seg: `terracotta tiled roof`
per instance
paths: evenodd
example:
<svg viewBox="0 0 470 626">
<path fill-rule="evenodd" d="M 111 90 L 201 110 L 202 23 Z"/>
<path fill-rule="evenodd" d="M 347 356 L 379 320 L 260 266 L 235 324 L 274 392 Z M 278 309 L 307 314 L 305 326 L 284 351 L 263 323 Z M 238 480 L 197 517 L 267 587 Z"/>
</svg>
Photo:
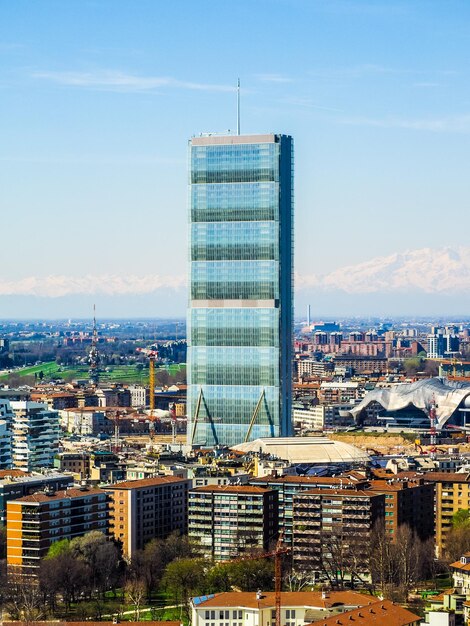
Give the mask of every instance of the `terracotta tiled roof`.
<svg viewBox="0 0 470 626">
<path fill-rule="evenodd" d="M 466 553 L 462 556 L 467 556 L 469 560 L 469 562 L 466 564 L 461 563 L 460 560 L 455 562 L 451 564 L 450 565 L 449 567 L 463 571 L 465 571 L 470 572 L 470 557 L 470 553 Z"/>
<path fill-rule="evenodd" d="M 406 609 L 387 600 L 383 600 L 370 604 L 366 606 L 324 619 L 317 620 L 312 623 L 318 626 L 357 626 L 406 626 L 419 623 L 422 619 L 417 615 L 412 613 Z"/>
<path fill-rule="evenodd" d="M 63 621 L 34 621 L 30 622 L 18 621 L 3 621 L 2 626 L 27 626 L 25 625 L 34 626 L 114 626 L 114 623 L 110 621 L 86 621 L 82 622 L 78 621 L 69 622 Z M 181 626 L 181 623 L 177 621 L 146 621 L 144 626 Z M 142 626 L 142 622 L 127 621 L 122 623 L 126 626 Z"/>
<path fill-rule="evenodd" d="M 206 492 L 229 493 L 240 493 L 263 494 L 271 491 L 270 489 L 255 486 L 245 485 L 209 485 L 205 486 L 197 487 L 191 490 L 193 492 Z"/>
<path fill-rule="evenodd" d="M 13 502 L 27 502 L 38 503 L 69 498 L 75 498 L 93 496 L 106 493 L 101 489 L 94 489 L 84 490 L 71 488 L 66 490 L 57 491 L 50 496 L 43 492 L 39 492 L 10 501 Z"/>
<path fill-rule="evenodd" d="M 355 607 L 368 605 L 372 603 L 377 599 L 373 596 L 359 593 L 352 591 L 336 591 L 323 594 L 320 592 L 282 592 L 281 597 L 282 607 L 330 608 L 337 606 Z M 263 593 L 261 599 L 257 601 L 257 596 L 256 592 L 227 592 L 215 594 L 204 599 L 198 598 L 197 608 L 215 607 L 216 608 L 236 607 L 257 608 L 275 608 L 275 592 L 269 592 Z"/>
<path fill-rule="evenodd" d="M 7 470 L 0 470 L 0 480 L 3 479 L 10 477 L 26 477 L 31 475 L 31 474 L 18 469 L 9 469 Z"/>
<path fill-rule="evenodd" d="M 445 482 L 466 483 L 470 482 L 470 473 L 459 473 L 451 472 L 453 473 L 439 472 L 427 472 L 424 476 L 426 480 L 433 482 Z"/>
<path fill-rule="evenodd" d="M 358 480 L 346 477 L 330 477 L 308 476 L 291 476 L 273 477 L 265 476 L 265 477 L 253 479 L 252 482 L 261 483 L 261 482 L 265 483 L 308 484 L 312 484 L 312 486 L 325 484 L 326 485 L 341 485 L 339 484 L 356 486 L 362 482 L 367 483 L 367 479 L 363 478 L 358 481 Z"/>
<path fill-rule="evenodd" d="M 118 490 L 137 489 L 163 485 L 165 484 L 178 483 L 188 480 L 172 476 L 157 476 L 155 477 L 126 481 L 109 485 L 104 488 L 106 491 L 111 490 Z"/>
<path fill-rule="evenodd" d="M 357 490 L 349 489 L 314 489 L 316 488 L 303 491 L 296 495 L 300 498 L 310 494 L 313 495 L 321 495 L 327 497 L 333 495 L 345 496 L 350 497 L 365 497 L 370 498 L 379 497 L 382 495 L 372 491 Z"/>
</svg>

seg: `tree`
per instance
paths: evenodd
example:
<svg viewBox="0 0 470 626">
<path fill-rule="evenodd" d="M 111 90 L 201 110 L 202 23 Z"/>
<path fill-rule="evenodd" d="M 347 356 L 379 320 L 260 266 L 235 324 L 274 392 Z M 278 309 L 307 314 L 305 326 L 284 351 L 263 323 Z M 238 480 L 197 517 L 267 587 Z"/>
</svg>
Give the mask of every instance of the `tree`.
<svg viewBox="0 0 470 626">
<path fill-rule="evenodd" d="M 206 580 L 205 567 L 205 562 L 201 559 L 181 558 L 173 561 L 167 565 L 162 581 L 163 585 L 173 597 L 176 603 L 182 605 L 182 610 L 189 621 L 190 615 L 190 598 L 195 595 L 204 590 Z"/>
<path fill-rule="evenodd" d="M 71 604 L 76 601 L 82 594 L 90 595 L 93 589 L 91 585 L 90 572 L 89 568 L 85 562 L 73 556 L 70 550 L 64 550 L 55 556 L 48 556 L 40 563 L 39 578 L 39 584 L 42 592 L 52 610 L 55 610 L 57 594 L 61 596 L 65 606 L 66 612 L 70 611 Z"/>
<path fill-rule="evenodd" d="M 470 528 L 470 511 L 467 509 L 460 509 L 454 513 L 452 517 L 452 527 L 456 529 L 464 527 L 465 528 Z"/>
<path fill-rule="evenodd" d="M 108 540 L 103 533 L 96 531 L 92 531 L 83 536 L 74 538 L 70 543 L 70 550 L 73 557 L 82 561 L 86 564 L 89 570 L 92 589 L 97 591 L 102 594 L 107 590 L 114 588 L 118 580 L 119 576 L 120 555 L 115 543 Z"/>
<path fill-rule="evenodd" d="M 34 622 L 43 619 L 46 613 L 42 594 L 40 588 L 32 578 L 19 572 L 9 572 L 6 605 L 8 612 L 13 620 L 20 620 L 24 622 Z"/>
<path fill-rule="evenodd" d="M 52 543 L 45 558 L 48 559 L 54 558 L 70 552 L 70 540 L 66 539 L 63 539 Z"/>
<path fill-rule="evenodd" d="M 426 579 L 434 571 L 432 541 L 421 541 L 408 525 L 404 524 L 397 529 L 393 542 L 383 527 L 378 527 L 374 530 L 371 542 L 371 553 L 370 558 L 372 581 L 374 585 L 378 586 L 382 594 L 396 601 L 407 601 L 410 590 L 418 581 Z"/>
<path fill-rule="evenodd" d="M 215 565 L 207 572 L 206 580 L 207 587 L 213 592 L 228 591 L 235 587 L 245 591 L 255 591 L 259 589 L 269 590 L 273 590 L 274 586 L 274 567 L 273 562 L 267 559 L 252 559 L 235 562 L 229 562 L 219 563 Z"/>
<path fill-rule="evenodd" d="M 134 607 L 135 614 L 134 615 L 135 621 L 140 621 L 140 611 L 142 603 L 146 593 L 146 584 L 144 580 L 132 578 L 126 581 L 125 588 L 125 594 Z"/>
</svg>

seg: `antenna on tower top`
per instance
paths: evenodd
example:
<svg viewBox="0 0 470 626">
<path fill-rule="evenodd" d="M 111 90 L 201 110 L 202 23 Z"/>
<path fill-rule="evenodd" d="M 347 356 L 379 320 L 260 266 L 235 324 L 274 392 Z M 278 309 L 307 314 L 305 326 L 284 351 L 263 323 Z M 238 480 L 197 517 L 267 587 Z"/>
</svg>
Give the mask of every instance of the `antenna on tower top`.
<svg viewBox="0 0 470 626">
<path fill-rule="evenodd" d="M 238 78 L 237 87 L 237 135 L 240 135 L 240 78 Z"/>
</svg>

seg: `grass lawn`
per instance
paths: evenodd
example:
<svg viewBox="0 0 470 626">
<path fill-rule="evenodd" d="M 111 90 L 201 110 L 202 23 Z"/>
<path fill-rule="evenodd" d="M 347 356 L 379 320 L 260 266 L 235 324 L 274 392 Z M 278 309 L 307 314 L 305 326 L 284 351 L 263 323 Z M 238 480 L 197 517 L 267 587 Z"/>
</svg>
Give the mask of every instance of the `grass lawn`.
<svg viewBox="0 0 470 626">
<path fill-rule="evenodd" d="M 0 378 L 1 381 L 8 379 L 12 375 L 16 375 L 22 377 L 30 376 L 34 376 L 35 373 L 39 374 L 40 371 L 42 371 L 44 375 L 44 379 L 47 380 L 51 378 L 57 378 L 60 367 L 55 361 L 44 363 L 38 365 L 30 366 L 15 370 L 11 373 L 6 373 L 1 375 Z"/>
<path fill-rule="evenodd" d="M 88 366 L 84 365 L 78 366 L 61 366 L 54 361 L 38 365 L 22 368 L 10 373 L 6 373 L 0 376 L 0 381 L 5 382 L 12 376 L 17 376 L 24 377 L 31 376 L 42 371 L 44 375 L 44 381 L 48 381 L 52 379 L 62 378 L 67 382 L 77 379 L 88 379 Z M 106 383 L 148 384 L 149 376 L 148 368 L 140 369 L 135 365 L 112 365 L 107 367 L 108 371 L 100 371 L 100 381 Z M 156 374 L 160 371 L 166 371 L 173 376 L 177 375 L 185 368 L 185 364 L 172 364 L 168 366 L 161 366 L 156 368 Z"/>
</svg>

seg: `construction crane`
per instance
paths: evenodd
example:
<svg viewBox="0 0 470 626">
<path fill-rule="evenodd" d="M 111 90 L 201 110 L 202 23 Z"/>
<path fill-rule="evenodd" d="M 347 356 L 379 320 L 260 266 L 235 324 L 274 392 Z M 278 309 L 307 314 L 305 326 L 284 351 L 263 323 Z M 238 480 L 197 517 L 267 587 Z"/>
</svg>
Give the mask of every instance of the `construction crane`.
<svg viewBox="0 0 470 626">
<path fill-rule="evenodd" d="M 155 386 L 156 382 L 155 377 L 155 362 L 158 356 L 158 351 L 155 349 L 137 348 L 137 351 L 147 356 L 149 360 L 149 397 L 150 419 L 149 435 L 151 440 L 153 439 L 155 432 L 155 423 L 157 419 L 155 415 Z"/>
<path fill-rule="evenodd" d="M 282 556 L 291 552 L 290 548 L 283 546 L 283 540 L 284 532 L 282 529 L 277 540 L 276 548 L 272 551 L 267 552 L 260 554 L 237 558 L 229 561 L 229 563 L 234 563 L 274 557 L 274 562 L 275 602 L 275 626 L 281 626 L 281 602 L 282 580 Z"/>
</svg>

